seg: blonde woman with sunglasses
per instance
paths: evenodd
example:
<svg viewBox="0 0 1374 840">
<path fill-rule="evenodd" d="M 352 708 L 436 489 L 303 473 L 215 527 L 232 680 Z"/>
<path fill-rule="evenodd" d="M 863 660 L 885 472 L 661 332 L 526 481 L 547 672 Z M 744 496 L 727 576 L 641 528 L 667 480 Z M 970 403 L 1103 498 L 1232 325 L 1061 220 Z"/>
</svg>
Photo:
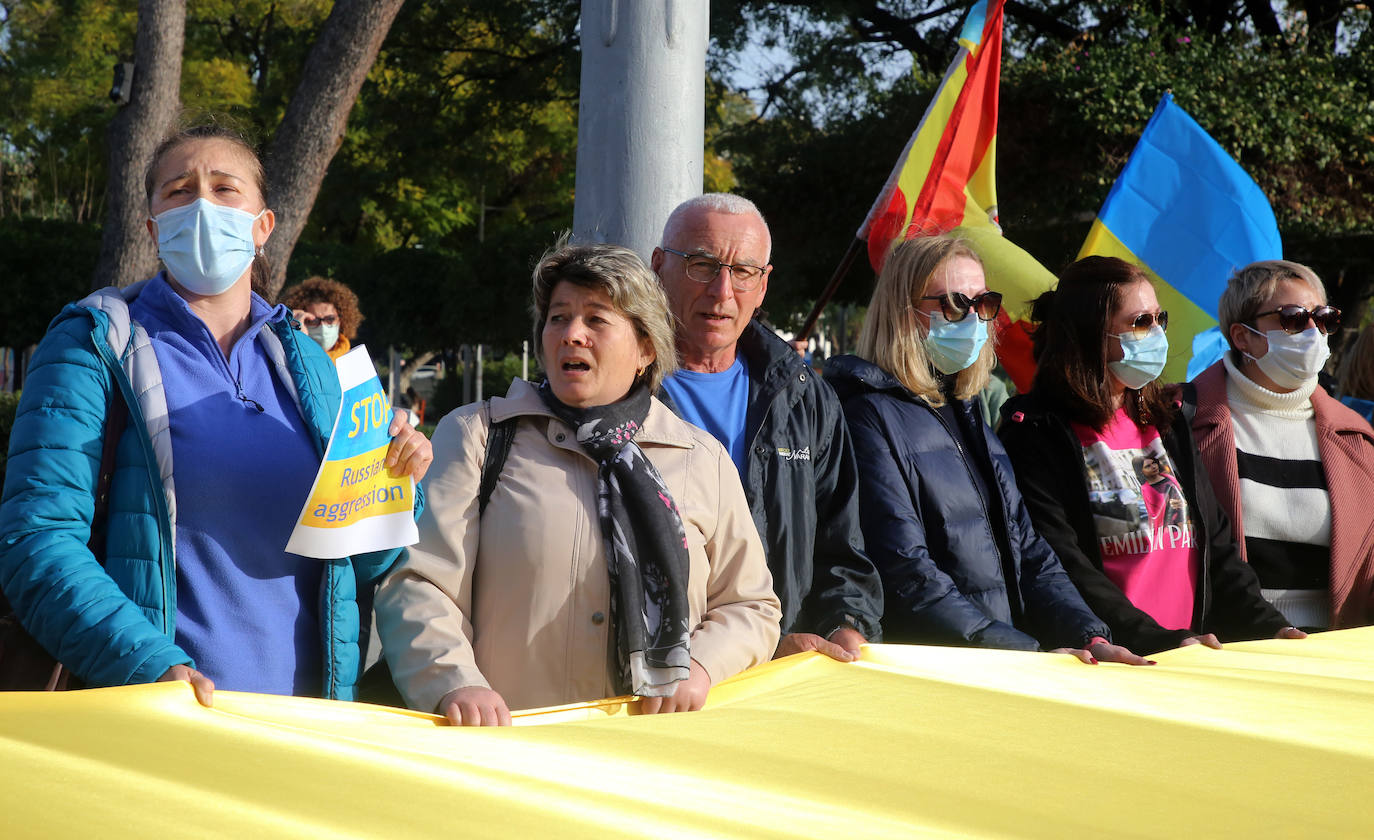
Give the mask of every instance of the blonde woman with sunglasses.
<svg viewBox="0 0 1374 840">
<path fill-rule="evenodd" d="M 824 373 L 841 398 L 859 462 L 860 517 L 865 544 L 880 572 L 884 589 L 884 630 L 886 641 L 1067 652 L 1092 665 L 1101 660 L 1143 664 L 1148 662 L 1113 641 L 1109 628 L 1086 604 L 1051 549 L 1031 528 L 1004 451 L 982 418 L 976 395 L 986 385 L 995 357 L 990 326 L 1000 310 L 1001 296 L 988 290 L 981 262 L 964 241 L 942 237 L 901 242 L 887 257 L 858 344 L 858 355 L 829 359 Z"/>
<path fill-rule="evenodd" d="M 1364 494 L 1374 483 L 1374 431 L 1366 421 L 1327 393 L 1317 380 L 1329 356 L 1328 339 L 1340 327 L 1341 311 L 1329 305 L 1322 282 L 1310 268 L 1290 261 L 1259 261 L 1234 273 L 1219 302 L 1220 323 L 1231 350 L 1192 382 L 1185 397 L 1193 414 L 1192 427 L 1217 496 L 1233 524 L 1241 553 L 1258 575 L 1264 596 L 1297 625 L 1311 629 L 1346 628 L 1374 623 L 1374 510 Z"/>
<path fill-rule="evenodd" d="M 1000 432 L 1036 531 L 1050 543 L 1092 610 L 1108 622 L 1117 642 L 1146 654 L 1191 644 L 1219 647 L 1223 641 L 1268 637 L 1299 638 L 1306 635 L 1262 597 L 1255 571 L 1242 560 L 1227 517 L 1216 498 L 1179 402 L 1156 381 L 1169 355 L 1168 314 L 1162 310 L 1147 275 L 1138 267 L 1114 257 L 1087 257 L 1060 274 L 1057 290 L 1043 294 L 1035 303 L 1033 349 L 1038 366 L 1031 392 L 1006 403 Z"/>
</svg>

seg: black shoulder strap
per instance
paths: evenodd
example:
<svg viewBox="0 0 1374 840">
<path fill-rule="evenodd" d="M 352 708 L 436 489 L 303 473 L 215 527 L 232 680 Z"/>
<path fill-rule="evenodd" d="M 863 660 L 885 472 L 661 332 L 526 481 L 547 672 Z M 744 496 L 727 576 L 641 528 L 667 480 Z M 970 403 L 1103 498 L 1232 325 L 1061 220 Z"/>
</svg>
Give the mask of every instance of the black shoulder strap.
<svg viewBox="0 0 1374 840">
<path fill-rule="evenodd" d="M 112 382 L 112 392 L 108 405 L 102 447 L 102 452 L 96 488 L 90 540 L 88 546 L 98 561 L 104 566 L 108 525 L 109 494 L 114 470 L 117 446 L 127 425 L 128 407 L 123 398 L 118 382 Z"/>
<path fill-rule="evenodd" d="M 1197 402 L 1196 387 L 1193 382 L 1189 381 L 1181 384 L 1180 395 L 1180 410 L 1187 422 L 1188 427 L 1191 428 L 1196 414 Z"/>
<path fill-rule="evenodd" d="M 487 448 L 483 464 L 479 488 L 479 518 L 484 512 L 499 480 L 501 472 L 509 454 L 515 434 L 518 417 L 512 417 L 499 422 L 489 422 Z M 490 418 L 490 403 L 488 399 L 487 410 Z"/>
</svg>

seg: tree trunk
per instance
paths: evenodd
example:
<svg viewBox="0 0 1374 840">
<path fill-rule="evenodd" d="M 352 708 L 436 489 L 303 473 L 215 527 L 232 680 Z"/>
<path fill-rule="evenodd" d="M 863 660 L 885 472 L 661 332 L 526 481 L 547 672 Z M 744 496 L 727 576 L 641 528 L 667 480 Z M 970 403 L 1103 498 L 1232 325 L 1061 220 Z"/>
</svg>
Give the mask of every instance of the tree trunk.
<svg viewBox="0 0 1374 840">
<path fill-rule="evenodd" d="M 410 387 L 413 376 L 420 367 L 428 364 L 438 355 L 437 351 L 427 351 L 417 355 L 409 362 L 405 366 L 403 370 L 398 376 L 396 390 L 397 394 L 403 394 Z"/>
<path fill-rule="evenodd" d="M 274 300 L 284 283 L 287 263 L 313 206 L 329 164 L 343 140 L 348 115 L 403 0 L 337 0 L 306 61 L 299 84 L 276 133 L 266 160 L 269 190 L 269 205 L 276 215 L 276 228 L 265 249 L 272 271 L 267 291 Z"/>
<path fill-rule="evenodd" d="M 185 3 L 181 0 L 139 0 L 135 52 L 135 68 L 130 104 L 119 108 L 109 127 L 110 159 L 106 194 L 108 205 L 103 228 L 101 250 L 93 280 L 93 289 L 109 285 L 126 286 L 156 271 L 156 246 L 146 231 L 147 199 L 143 181 L 148 161 L 175 118 L 178 108 L 185 20 Z"/>
</svg>

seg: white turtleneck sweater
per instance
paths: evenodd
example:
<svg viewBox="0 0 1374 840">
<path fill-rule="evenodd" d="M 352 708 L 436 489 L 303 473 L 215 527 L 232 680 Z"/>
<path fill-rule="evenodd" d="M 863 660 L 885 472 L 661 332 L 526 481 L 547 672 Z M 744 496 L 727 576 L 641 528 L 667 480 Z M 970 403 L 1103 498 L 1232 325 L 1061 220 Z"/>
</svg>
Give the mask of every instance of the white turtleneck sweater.
<svg viewBox="0 0 1374 840">
<path fill-rule="evenodd" d="M 1316 380 L 1290 393 L 1276 393 L 1257 384 L 1235 367 L 1229 354 L 1224 359 L 1227 376 L 1227 395 L 1235 441 L 1246 555 L 1259 577 L 1265 594 L 1296 627 L 1324 627 L 1329 625 L 1330 538 L 1331 508 L 1317 442 L 1311 398 Z"/>
</svg>

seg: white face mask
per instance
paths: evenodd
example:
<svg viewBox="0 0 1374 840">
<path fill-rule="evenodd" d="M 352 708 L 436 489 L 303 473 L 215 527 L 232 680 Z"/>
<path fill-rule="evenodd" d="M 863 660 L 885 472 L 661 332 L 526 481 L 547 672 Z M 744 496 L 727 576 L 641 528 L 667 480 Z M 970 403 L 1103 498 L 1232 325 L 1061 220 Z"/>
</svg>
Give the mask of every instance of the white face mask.
<svg viewBox="0 0 1374 840">
<path fill-rule="evenodd" d="M 1315 379 L 1324 366 L 1330 354 L 1327 337 L 1314 326 L 1295 334 L 1289 334 L 1281 330 L 1273 330 L 1262 333 L 1246 324 L 1241 325 L 1258 335 L 1264 335 L 1268 342 L 1268 350 L 1263 356 L 1257 358 L 1242 351 L 1242 355 L 1255 362 L 1260 371 L 1278 386 L 1290 390 L 1299 388 Z"/>
<path fill-rule="evenodd" d="M 312 327 L 307 327 L 307 334 L 321 346 L 324 350 L 328 351 L 334 347 L 339 338 L 340 326 L 337 322 L 329 325 L 323 324 Z"/>
</svg>

